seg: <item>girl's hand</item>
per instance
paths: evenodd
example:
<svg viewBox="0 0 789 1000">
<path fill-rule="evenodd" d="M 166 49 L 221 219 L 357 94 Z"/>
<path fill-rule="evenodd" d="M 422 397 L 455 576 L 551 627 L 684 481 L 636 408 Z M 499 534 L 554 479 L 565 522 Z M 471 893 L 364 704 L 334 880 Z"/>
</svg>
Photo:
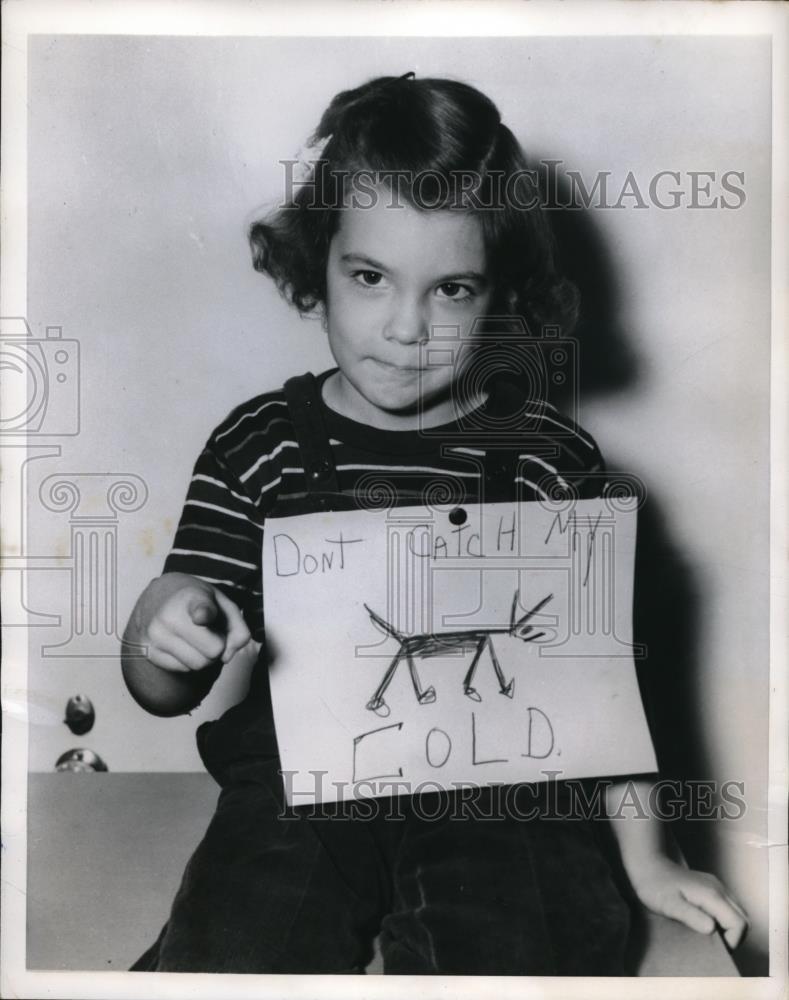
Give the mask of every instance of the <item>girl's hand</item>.
<svg viewBox="0 0 789 1000">
<path fill-rule="evenodd" d="M 198 671 L 218 662 L 226 663 L 251 640 L 251 636 L 238 607 L 215 587 L 189 575 L 177 573 L 168 573 L 151 582 L 143 593 L 132 615 L 136 633 L 147 648 L 146 656 L 150 663 L 165 670 L 176 672 Z"/>
<path fill-rule="evenodd" d="M 740 943 L 749 925 L 746 913 L 715 876 L 685 868 L 663 855 L 655 855 L 643 861 L 633 871 L 627 870 L 631 883 L 640 901 L 650 910 L 681 922 L 697 932 L 711 934 L 717 926 L 721 927 L 727 945 L 733 949 Z"/>
</svg>

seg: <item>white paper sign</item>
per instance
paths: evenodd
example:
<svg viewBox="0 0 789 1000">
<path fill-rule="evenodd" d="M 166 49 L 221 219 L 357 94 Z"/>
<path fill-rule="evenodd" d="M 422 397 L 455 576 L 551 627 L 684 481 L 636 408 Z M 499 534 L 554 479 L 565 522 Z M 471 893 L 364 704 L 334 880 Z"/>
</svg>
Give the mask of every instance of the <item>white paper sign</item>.
<svg viewBox="0 0 789 1000">
<path fill-rule="evenodd" d="M 562 506 L 532 502 L 473 505 L 439 511 L 426 507 L 304 515 L 272 520 L 266 526 L 263 563 L 266 627 L 272 655 L 270 674 L 278 742 L 288 801 L 293 804 L 426 792 L 463 785 L 542 781 L 548 774 L 575 778 L 655 771 L 656 762 L 635 676 L 632 642 L 633 571 L 637 514 L 620 501 L 590 500 Z"/>
</svg>

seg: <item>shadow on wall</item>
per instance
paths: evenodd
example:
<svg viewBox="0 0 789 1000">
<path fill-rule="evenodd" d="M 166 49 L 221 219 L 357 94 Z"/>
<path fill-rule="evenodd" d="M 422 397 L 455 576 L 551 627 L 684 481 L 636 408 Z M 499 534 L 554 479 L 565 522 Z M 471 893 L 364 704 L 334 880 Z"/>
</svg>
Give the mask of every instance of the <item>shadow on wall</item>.
<svg viewBox="0 0 789 1000">
<path fill-rule="evenodd" d="M 632 387 L 639 379 L 638 361 L 626 332 L 622 328 L 619 313 L 619 287 L 609 252 L 590 212 L 584 209 L 549 208 L 548 215 L 558 244 L 558 262 L 562 273 L 576 285 L 580 293 L 580 319 L 573 333 L 579 344 L 579 363 L 578 382 L 580 398 L 584 401 L 594 395 L 605 395 Z M 560 181 L 558 185 L 558 205 L 571 203 L 571 193 L 567 184 Z"/>
<path fill-rule="evenodd" d="M 692 568 L 672 538 L 671 527 L 656 495 L 661 483 L 647 483 L 647 500 L 639 512 L 634 604 L 634 639 L 647 646 L 647 658 L 637 663 L 639 682 L 650 720 L 662 778 L 682 782 L 681 810 L 692 807 L 687 782 L 712 780 L 715 772 L 702 721 L 701 689 L 698 682 L 700 621 L 705 611 L 705 594 L 700 590 Z M 638 386 L 640 365 L 619 316 L 620 291 L 611 258 L 590 211 L 582 209 L 550 211 L 559 249 L 559 262 L 565 275 L 577 285 L 581 295 L 581 318 L 573 334 L 579 343 L 578 383 L 580 399 L 609 395 Z M 680 820 L 671 825 L 677 840 L 691 867 L 720 873 L 721 858 L 715 823 Z M 733 956 L 742 975 L 767 976 L 768 956 L 756 945 L 746 940 Z M 609 472 L 637 474 L 637 470 L 618 467 L 601 443 Z M 570 200 L 568 189 L 559 184 L 559 202 L 564 205 Z"/>
<path fill-rule="evenodd" d="M 710 756 L 703 737 L 697 687 L 697 651 L 701 596 L 695 585 L 691 569 L 672 540 L 670 526 L 654 493 L 661 483 L 645 483 L 646 502 L 640 510 L 636 562 L 634 638 L 647 646 L 647 658 L 639 663 L 639 679 L 651 719 L 663 777 L 676 779 L 699 778 L 710 773 Z M 579 369 L 577 376 L 581 400 L 610 395 L 637 386 L 640 377 L 639 364 L 619 315 L 620 288 L 609 252 L 590 211 L 581 208 L 549 211 L 558 245 L 560 265 L 565 275 L 577 285 L 581 296 L 581 317 L 574 333 L 579 343 Z M 633 475 L 638 470 L 618 466 L 602 442 L 608 473 Z M 568 184 L 558 181 L 557 204 L 567 204 L 572 199 Z M 714 846 L 708 830 L 705 847 L 710 853 Z"/>
<path fill-rule="evenodd" d="M 650 720 L 662 778 L 682 783 L 680 797 L 670 792 L 665 806 L 670 812 L 670 802 L 679 798 L 683 815 L 704 814 L 707 802 L 694 803 L 689 781 L 713 782 L 716 773 L 702 724 L 702 692 L 697 680 L 699 659 L 699 625 L 706 603 L 690 566 L 671 539 L 668 524 L 657 502 L 650 497 L 640 511 L 636 553 L 634 611 L 634 637 L 647 646 L 647 657 L 637 665 L 639 680 Z M 715 831 L 724 820 L 679 819 L 671 825 L 690 867 L 722 874 L 721 842 Z M 766 976 L 770 972 L 767 952 L 747 938 L 733 955 L 741 975 Z M 714 792 L 708 804 L 719 805 L 721 795 Z"/>
</svg>

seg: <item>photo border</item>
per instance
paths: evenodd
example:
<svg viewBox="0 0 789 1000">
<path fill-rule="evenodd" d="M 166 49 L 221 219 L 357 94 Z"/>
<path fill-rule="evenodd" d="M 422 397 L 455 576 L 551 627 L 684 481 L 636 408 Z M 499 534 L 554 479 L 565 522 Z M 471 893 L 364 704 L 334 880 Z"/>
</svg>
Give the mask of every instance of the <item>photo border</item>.
<svg viewBox="0 0 789 1000">
<path fill-rule="evenodd" d="M 35 33 L 211 36 L 302 35 L 301 25 L 310 25 L 309 36 L 543 35 L 770 35 L 773 47 L 771 442 L 771 608 L 769 846 L 770 854 L 770 978 L 563 979 L 491 977 L 404 977 L 284 976 L 270 977 L 223 975 L 220 992 L 226 997 L 401 997 L 406 988 L 413 997 L 572 997 L 698 997 L 703 987 L 721 997 L 779 997 L 785 991 L 787 914 L 786 809 L 787 679 L 786 675 L 787 541 L 787 295 L 789 211 L 786 144 L 789 11 L 781 2 L 648 2 L 524 3 L 480 0 L 410 0 L 280 4 L 234 0 L 189 0 L 180 3 L 125 0 L 95 3 L 84 0 L 6 0 L 3 6 L 4 47 L 2 113 L 2 221 L 4 245 L 0 291 L 3 315 L 27 316 L 26 163 L 27 38 Z M 27 654 L 25 629 L 5 630 L 3 665 L 2 937 L 0 941 L 0 994 L 6 997 L 216 997 L 219 984 L 210 976 L 178 973 L 30 972 L 25 969 L 26 941 Z M 19 526 L 3 520 L 4 551 L 20 551 Z M 3 479 L 4 510 L 13 507 L 12 492 L 18 485 Z"/>
</svg>

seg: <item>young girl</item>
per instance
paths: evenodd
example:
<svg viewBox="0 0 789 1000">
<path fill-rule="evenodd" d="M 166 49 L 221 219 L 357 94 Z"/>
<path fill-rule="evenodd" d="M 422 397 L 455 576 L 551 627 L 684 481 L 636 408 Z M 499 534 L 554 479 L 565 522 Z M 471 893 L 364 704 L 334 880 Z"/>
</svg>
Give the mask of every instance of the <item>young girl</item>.
<svg viewBox="0 0 789 1000">
<path fill-rule="evenodd" d="M 521 149 L 490 100 L 470 86 L 443 79 L 418 79 L 382 77 L 336 96 L 318 124 L 304 173 L 285 207 L 250 230 L 255 268 L 271 277 L 297 310 L 321 314 L 337 368 L 295 379 L 240 406 L 213 433 L 198 460 L 165 574 L 148 585 L 133 611 L 125 636 L 123 671 L 130 692 L 146 710 L 163 716 L 189 712 L 205 697 L 224 665 L 252 638 L 262 646 L 246 700 L 197 732 L 200 755 L 222 788 L 216 814 L 186 870 L 166 927 L 134 969 L 168 971 L 325 973 L 363 971 L 378 934 L 387 974 L 622 975 L 630 914 L 614 880 L 595 824 L 584 819 L 523 819 L 497 807 L 490 789 L 477 790 L 477 818 L 428 820 L 406 796 L 398 820 L 362 816 L 346 805 L 307 818 L 285 808 L 268 680 L 261 587 L 262 534 L 267 521 L 280 515 L 364 507 L 371 469 L 388 480 L 393 505 L 419 504 L 427 487 L 465 485 L 466 500 L 535 500 L 558 487 L 577 496 L 600 495 L 603 459 L 591 438 L 530 387 L 531 411 L 511 379 L 467 377 L 485 368 L 494 323 L 573 326 L 576 290 L 557 273 L 552 239 Z M 738 944 L 747 924 L 742 910 L 714 877 L 686 870 L 666 857 L 656 819 L 631 818 L 613 822 L 623 868 L 642 903 L 703 933 L 721 927 L 730 946 Z M 526 413 L 520 437 L 508 448 L 480 445 L 478 429 L 499 427 L 506 414 Z M 427 365 L 423 347 L 449 326 L 461 345 L 452 365 Z M 483 469 L 474 478 L 462 442 L 471 425 Z"/>
</svg>

